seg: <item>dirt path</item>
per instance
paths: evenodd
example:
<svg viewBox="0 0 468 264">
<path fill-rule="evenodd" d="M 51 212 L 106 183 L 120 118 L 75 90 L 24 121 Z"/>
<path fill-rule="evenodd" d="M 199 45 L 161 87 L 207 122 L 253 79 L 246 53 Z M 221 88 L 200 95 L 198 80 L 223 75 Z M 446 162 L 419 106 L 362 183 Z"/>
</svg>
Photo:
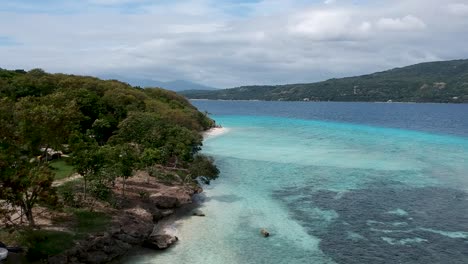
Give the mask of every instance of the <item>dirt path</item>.
<svg viewBox="0 0 468 264">
<path fill-rule="evenodd" d="M 81 178 L 81 175 L 77 173 L 74 173 L 69 177 L 59 180 L 57 180 L 52 183 L 52 187 L 57 187 L 62 185 L 68 182 L 73 181 L 77 179 Z"/>
</svg>

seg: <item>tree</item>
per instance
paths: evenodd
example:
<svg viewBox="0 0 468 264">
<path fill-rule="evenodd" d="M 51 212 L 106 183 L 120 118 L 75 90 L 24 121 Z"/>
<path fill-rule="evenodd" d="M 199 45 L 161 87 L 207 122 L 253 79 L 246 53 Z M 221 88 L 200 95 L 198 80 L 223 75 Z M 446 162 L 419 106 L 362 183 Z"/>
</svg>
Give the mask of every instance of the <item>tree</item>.
<svg viewBox="0 0 468 264">
<path fill-rule="evenodd" d="M 18 132 L 21 137 L 23 142 L 31 154 L 36 153 L 40 148 L 44 148 L 44 156 L 49 148 L 59 150 L 63 148 L 63 144 L 67 142 L 69 136 L 78 124 L 81 117 L 74 101 L 64 104 L 65 95 L 58 93 L 51 95 L 40 98 L 25 97 L 19 100 L 15 105 L 15 118 L 18 125 Z"/>
<path fill-rule="evenodd" d="M 98 176 L 101 171 L 106 165 L 105 157 L 103 153 L 100 149 L 97 143 L 94 139 L 78 134 L 72 136 L 70 142 L 71 150 L 73 151 L 72 158 L 72 163 L 75 169 L 83 178 L 83 185 L 84 199 L 86 200 L 88 188 L 88 183 Z"/>
<path fill-rule="evenodd" d="M 43 144 L 48 146 L 58 144 L 62 138 L 55 133 L 66 132 L 57 126 L 58 131 L 52 131 L 56 118 L 64 118 L 64 116 L 58 116 L 53 112 L 45 118 L 29 115 L 26 113 L 35 113 L 48 110 L 47 106 L 41 105 L 38 101 L 32 100 L 25 105 L 22 101 L 15 104 L 11 101 L 2 99 L 0 106 L 0 124 L 2 128 L 0 134 L 0 199 L 6 200 L 13 206 L 20 206 L 26 215 L 30 225 L 34 226 L 34 220 L 32 210 L 37 202 L 47 200 L 52 201 L 56 198 L 55 193 L 51 185 L 53 180 L 52 174 L 46 162 L 36 158 L 36 155 Z M 47 129 L 48 133 L 40 129 L 42 128 Z M 49 124 L 50 128 L 45 128 Z M 59 122 L 67 122 L 63 120 Z"/>
<path fill-rule="evenodd" d="M 109 164 L 112 164 L 113 170 L 117 177 L 122 177 L 122 196 L 125 197 L 126 180 L 133 175 L 134 170 L 138 167 L 140 158 L 136 146 L 128 143 L 114 146 L 106 149 L 106 153 Z"/>
<path fill-rule="evenodd" d="M 29 161 L 24 158 L 15 160 L 9 167 L 2 170 L 2 176 L 0 192 L 0 197 L 6 200 L 11 204 L 15 206 L 19 206 L 25 214 L 30 226 L 34 226 L 33 207 L 40 201 L 44 201 L 50 204 L 57 202 L 57 197 L 55 191 L 51 186 L 53 181 L 53 176 L 51 171 L 47 164 L 35 160 Z"/>
<path fill-rule="evenodd" d="M 218 176 L 220 171 L 219 170 L 214 164 L 212 158 L 205 155 L 200 154 L 196 154 L 193 161 L 190 165 L 189 169 L 191 173 L 192 179 L 194 179 L 199 178 L 203 183 L 208 184 L 209 184 L 211 180 L 215 180 Z"/>
</svg>

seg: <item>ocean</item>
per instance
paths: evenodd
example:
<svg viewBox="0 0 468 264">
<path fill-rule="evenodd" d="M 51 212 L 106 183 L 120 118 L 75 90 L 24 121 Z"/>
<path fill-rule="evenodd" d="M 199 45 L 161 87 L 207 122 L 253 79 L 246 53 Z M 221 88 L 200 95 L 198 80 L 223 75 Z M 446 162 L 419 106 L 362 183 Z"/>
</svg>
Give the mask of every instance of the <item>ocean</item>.
<svg viewBox="0 0 468 264">
<path fill-rule="evenodd" d="M 434 104 L 272 102 L 238 101 L 192 101 L 200 110 L 208 112 L 223 129 L 206 136 L 202 152 L 214 157 L 221 172 L 219 179 L 204 187 L 204 193 L 198 196 L 199 208 L 207 217 L 186 217 L 174 223 L 170 230 L 181 239 L 177 245 L 164 252 L 143 251 L 125 261 L 129 263 L 190 263 L 195 264 L 294 263 L 344 263 L 468 263 L 468 105 Z M 264 239 L 260 234 L 261 227 L 267 229 L 272 235 Z"/>
</svg>

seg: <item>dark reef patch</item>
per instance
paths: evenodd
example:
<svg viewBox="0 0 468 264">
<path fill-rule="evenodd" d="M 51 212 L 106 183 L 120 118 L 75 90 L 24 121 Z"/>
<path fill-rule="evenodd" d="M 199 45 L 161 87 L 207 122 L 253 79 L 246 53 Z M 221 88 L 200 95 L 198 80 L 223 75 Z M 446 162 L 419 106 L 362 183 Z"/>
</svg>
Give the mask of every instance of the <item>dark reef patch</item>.
<svg viewBox="0 0 468 264">
<path fill-rule="evenodd" d="M 309 187 L 288 188 L 275 192 L 274 196 L 287 204 L 293 218 L 299 222 L 307 229 L 308 233 L 321 239 L 320 248 L 328 256 L 338 263 L 348 264 L 375 263 L 439 263 L 464 264 L 468 263 L 468 193 L 455 189 L 436 187 L 411 188 L 389 184 L 376 184 L 367 188 L 341 193 L 325 190 L 314 190 Z"/>
</svg>

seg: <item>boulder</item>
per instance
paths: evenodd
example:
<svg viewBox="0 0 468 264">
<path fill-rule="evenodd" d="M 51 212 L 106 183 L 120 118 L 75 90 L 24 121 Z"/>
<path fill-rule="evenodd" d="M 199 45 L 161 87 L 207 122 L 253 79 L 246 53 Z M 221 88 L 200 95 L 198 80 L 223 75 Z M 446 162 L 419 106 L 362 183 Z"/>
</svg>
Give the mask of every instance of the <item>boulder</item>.
<svg viewBox="0 0 468 264">
<path fill-rule="evenodd" d="M 178 241 L 178 237 L 166 234 L 158 234 L 156 235 L 151 236 L 144 242 L 143 246 L 148 248 L 155 249 L 165 249 L 169 247 L 173 244 Z"/>
<path fill-rule="evenodd" d="M 166 210 L 162 211 L 163 216 L 166 217 L 167 217 L 175 213 L 175 211 L 173 210 Z"/>
<path fill-rule="evenodd" d="M 193 216 L 197 216 L 202 217 L 206 216 L 203 212 L 199 211 L 195 211 L 194 213 L 193 211 Z"/>
<path fill-rule="evenodd" d="M 270 234 L 266 229 L 262 228 L 260 231 L 261 235 L 264 237 L 269 237 L 270 235 Z"/>
<path fill-rule="evenodd" d="M 166 209 L 174 208 L 182 206 L 181 205 L 181 203 L 178 198 L 174 196 L 156 195 L 150 197 L 151 202 L 159 208 Z"/>
<path fill-rule="evenodd" d="M 154 224 L 155 223 L 157 222 L 165 217 L 162 211 L 158 210 L 154 210 L 152 214 L 152 219 Z"/>
</svg>

